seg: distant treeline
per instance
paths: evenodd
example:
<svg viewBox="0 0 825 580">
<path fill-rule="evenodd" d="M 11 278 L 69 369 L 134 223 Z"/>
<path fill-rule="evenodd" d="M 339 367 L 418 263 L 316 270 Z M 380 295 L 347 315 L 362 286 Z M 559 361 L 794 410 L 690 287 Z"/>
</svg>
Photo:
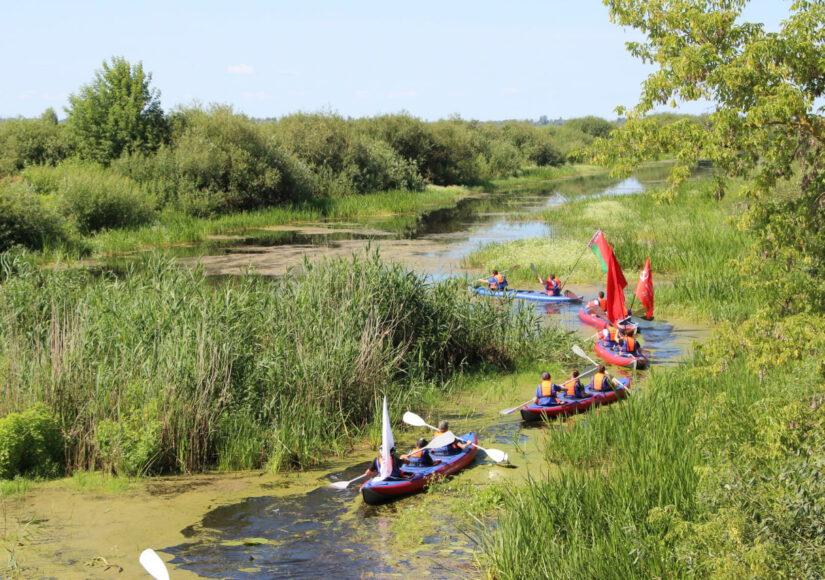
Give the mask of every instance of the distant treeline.
<svg viewBox="0 0 825 580">
<path fill-rule="evenodd" d="M 298 113 L 275 120 L 256 121 L 223 105 L 185 107 L 166 113 L 161 109 L 158 90 L 150 88 L 151 75 L 122 59 L 113 58 L 76 94 L 71 95 L 65 123 L 49 108 L 37 119 L 0 120 L 0 251 L 17 244 L 33 248 L 110 228 L 132 227 L 152 222 L 160 211 L 177 211 L 188 215 L 207 216 L 327 197 L 339 197 L 393 189 L 417 191 L 432 185 L 477 184 L 489 179 L 516 175 L 528 168 L 563 164 L 570 154 L 611 131 L 617 124 L 593 116 L 568 121 L 562 126 L 537 126 L 525 121 L 483 123 L 455 118 L 428 123 L 405 113 L 350 120 L 332 112 Z"/>
</svg>

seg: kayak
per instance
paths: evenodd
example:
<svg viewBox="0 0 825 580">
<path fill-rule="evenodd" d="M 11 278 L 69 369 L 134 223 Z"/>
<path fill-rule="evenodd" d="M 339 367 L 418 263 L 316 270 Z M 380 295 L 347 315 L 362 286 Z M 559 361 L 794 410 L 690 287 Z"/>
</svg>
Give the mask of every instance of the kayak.
<svg viewBox="0 0 825 580">
<path fill-rule="evenodd" d="M 619 366 L 628 366 L 635 363 L 637 369 L 642 369 L 647 367 L 649 362 L 645 354 L 635 355 L 628 353 L 624 353 L 618 350 L 612 350 L 612 348 L 604 345 L 604 341 L 598 340 L 594 346 L 595 353 L 607 362 Z"/>
<path fill-rule="evenodd" d="M 558 405 L 542 406 L 532 403 L 521 408 L 522 419 L 526 421 L 533 421 L 565 416 L 583 412 L 593 407 L 610 404 L 627 396 L 627 391 L 630 381 L 630 377 L 617 379 L 618 385 L 616 392 L 611 390 L 601 393 L 596 392 L 586 389 L 588 397 L 581 399 L 569 398 L 565 395 L 559 395 L 558 399 L 564 403 Z"/>
<path fill-rule="evenodd" d="M 468 289 L 478 295 L 488 296 L 505 297 L 513 299 L 519 299 L 536 301 L 541 302 L 561 302 L 580 303 L 584 297 L 577 296 L 571 292 L 567 295 L 562 294 L 558 296 L 549 295 L 542 291 L 522 290 L 515 289 L 511 290 L 493 290 L 483 287 L 478 287 L 468 286 Z"/>
<path fill-rule="evenodd" d="M 601 329 L 607 328 L 609 321 L 604 317 L 599 314 L 591 313 L 583 306 L 579 311 L 578 316 L 582 323 Z M 628 324 L 620 324 L 619 327 L 623 329 L 633 328 L 634 329 L 638 327 L 638 325 L 634 323 Z"/>
<path fill-rule="evenodd" d="M 416 467 L 405 465 L 399 469 L 406 476 L 402 479 L 388 479 L 379 482 L 375 476 L 363 484 L 360 489 L 365 503 L 375 505 L 387 502 L 408 495 L 422 491 L 431 480 L 454 474 L 468 466 L 475 458 L 478 449 L 474 444 L 454 454 L 448 455 L 431 453 L 432 459 L 440 459 L 441 463 L 431 466 Z M 472 431 L 460 437 L 464 441 L 477 443 L 476 435 Z"/>
</svg>

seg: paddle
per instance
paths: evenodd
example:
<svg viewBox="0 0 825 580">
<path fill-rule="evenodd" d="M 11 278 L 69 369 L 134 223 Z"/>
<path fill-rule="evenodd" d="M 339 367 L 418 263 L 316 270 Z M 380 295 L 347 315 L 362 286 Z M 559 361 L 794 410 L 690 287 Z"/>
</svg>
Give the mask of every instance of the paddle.
<svg viewBox="0 0 825 580">
<path fill-rule="evenodd" d="M 511 414 L 525 406 L 533 401 L 533 397 L 531 399 L 519 405 L 500 411 L 500 415 L 507 415 Z M 562 387 L 578 379 L 585 378 L 593 373 L 597 369 L 592 369 L 583 373 L 582 373 L 577 377 L 569 379 L 558 386 Z M 559 403 L 561 404 L 568 404 L 569 402 Z"/>
<path fill-rule="evenodd" d="M 564 290 L 563 295 L 570 299 L 578 302 L 582 302 L 583 300 L 583 296 L 579 296 L 569 290 Z"/>
<path fill-rule="evenodd" d="M 573 352 L 578 355 L 590 361 L 590 362 L 598 367 L 598 363 L 591 358 L 584 352 L 582 348 L 577 345 L 573 345 Z M 608 384 L 614 392 L 617 391 L 612 381 Z M 615 380 L 614 376 L 606 371 L 605 370 L 605 374 L 612 379 Z"/>
<path fill-rule="evenodd" d="M 540 276 L 539 276 L 533 263 L 530 263 L 529 266 L 532 271 L 537 278 L 540 284 L 544 284 L 544 282 Z"/>
<path fill-rule="evenodd" d="M 150 575 L 157 580 L 169 580 L 169 574 L 164 562 L 153 549 L 146 549 L 141 554 L 139 558 L 139 562 Z"/>
<path fill-rule="evenodd" d="M 436 428 L 428 424 L 419 416 L 411 412 L 407 412 L 403 415 L 402 420 L 409 425 L 421 427 L 427 427 L 437 431 Z M 497 463 L 499 463 L 507 461 L 508 457 L 505 452 L 495 449 L 486 449 L 474 443 L 469 443 L 478 449 L 484 451 L 491 459 Z M 431 442 L 427 447 L 433 446 Z"/>
<path fill-rule="evenodd" d="M 352 483 L 366 477 L 367 473 L 365 473 L 351 480 L 331 483 L 329 486 L 330 487 L 341 490 L 345 489 Z"/>
</svg>

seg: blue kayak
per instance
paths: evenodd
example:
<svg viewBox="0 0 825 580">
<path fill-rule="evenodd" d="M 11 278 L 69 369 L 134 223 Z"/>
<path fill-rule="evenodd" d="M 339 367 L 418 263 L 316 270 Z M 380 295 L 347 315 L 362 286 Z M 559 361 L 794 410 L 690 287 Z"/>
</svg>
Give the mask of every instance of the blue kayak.
<svg viewBox="0 0 825 580">
<path fill-rule="evenodd" d="M 549 295 L 542 291 L 522 290 L 515 289 L 511 290 L 493 290 L 483 287 L 478 287 L 468 286 L 468 289 L 478 295 L 488 296 L 503 297 L 541 302 L 562 302 L 579 303 L 583 301 L 583 296 L 577 296 L 569 291 L 565 291 L 565 293 L 559 296 Z"/>
</svg>

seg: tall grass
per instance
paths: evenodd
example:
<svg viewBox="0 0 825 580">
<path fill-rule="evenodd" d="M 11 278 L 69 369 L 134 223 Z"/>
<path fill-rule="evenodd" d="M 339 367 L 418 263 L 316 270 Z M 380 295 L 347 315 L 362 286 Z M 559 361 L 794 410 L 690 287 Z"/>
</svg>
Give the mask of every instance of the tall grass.
<svg viewBox="0 0 825 580">
<path fill-rule="evenodd" d="M 531 351 L 537 331 L 533 314 L 525 309 L 512 314 L 487 301 L 474 302 L 451 284 L 428 285 L 423 277 L 372 256 L 304 264 L 304 275 L 276 281 L 250 276 L 216 285 L 208 282 L 201 272 L 185 269 L 164 258 L 148 257 L 121 274 L 97 276 L 81 271 L 40 271 L 18 263 L 0 286 L 0 366 L 4 379 L 0 415 L 43 401 L 57 414 L 67 440 L 67 467 L 71 470 L 101 466 L 120 473 L 200 470 L 215 464 L 227 469 L 270 464 L 275 468 L 316 465 L 328 452 L 343 452 L 373 421 L 377 401 L 385 393 L 397 409 L 418 398 L 425 389 L 435 388 L 465 366 L 481 362 L 508 366 L 518 354 Z"/>
<path fill-rule="evenodd" d="M 638 393 L 622 404 L 590 415 L 573 429 L 553 429 L 546 451 L 548 461 L 558 465 L 546 478 L 509 490 L 495 525 L 481 525 L 476 533 L 491 575 L 497 578 L 658 577 L 703 576 L 743 577 L 819 575 L 825 562 L 825 541 L 818 530 L 823 524 L 822 482 L 814 475 L 822 464 L 821 422 L 809 400 L 810 388 L 779 373 L 771 375 L 773 387 L 782 391 L 781 401 L 762 387 L 759 377 L 739 362 L 722 375 L 698 374 L 689 367 L 651 375 Z"/>
</svg>

